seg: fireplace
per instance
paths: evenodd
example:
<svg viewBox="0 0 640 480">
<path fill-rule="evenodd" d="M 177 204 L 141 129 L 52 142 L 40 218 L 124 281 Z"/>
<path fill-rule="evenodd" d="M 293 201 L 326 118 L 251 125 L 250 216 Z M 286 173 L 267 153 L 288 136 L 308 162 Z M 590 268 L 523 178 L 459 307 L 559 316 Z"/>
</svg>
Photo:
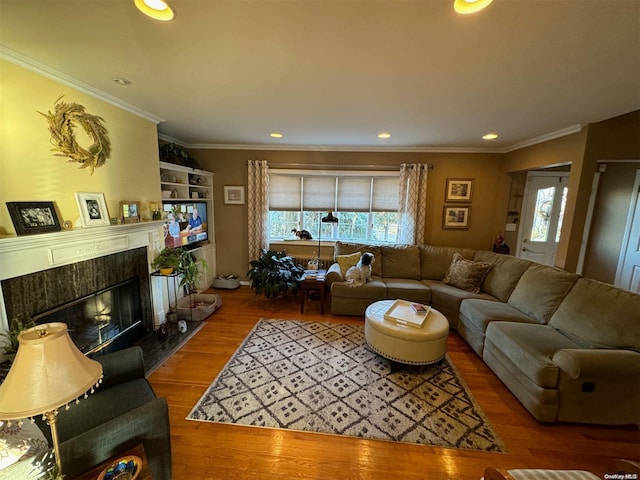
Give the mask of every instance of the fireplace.
<svg viewBox="0 0 640 480">
<path fill-rule="evenodd" d="M 163 223 L 159 221 L 105 226 L 24 236 L 0 237 L 0 328 L 7 329 L 11 318 L 37 318 L 37 322 L 63 321 L 69 325 L 71 335 L 83 351 L 92 355 L 122 348 L 155 329 L 165 319 L 167 304 L 163 283 L 150 276 L 150 261 L 163 245 Z M 85 338 L 93 329 L 94 339 Z M 132 320 L 122 320 L 123 315 L 130 315 Z M 106 314 L 111 316 L 109 323 Z"/>
<path fill-rule="evenodd" d="M 142 322 L 140 296 L 139 279 L 136 277 L 120 283 L 40 314 L 34 316 L 33 320 L 38 324 L 60 322 L 67 325 L 70 336 L 77 347 L 86 355 L 93 356 L 121 349 L 131 345 L 146 334 Z"/>
</svg>

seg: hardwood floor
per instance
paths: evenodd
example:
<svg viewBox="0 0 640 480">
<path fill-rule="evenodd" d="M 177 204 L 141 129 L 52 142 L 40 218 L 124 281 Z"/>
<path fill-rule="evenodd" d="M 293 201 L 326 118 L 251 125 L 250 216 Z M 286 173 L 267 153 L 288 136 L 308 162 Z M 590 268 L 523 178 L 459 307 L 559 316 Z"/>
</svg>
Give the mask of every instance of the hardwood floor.
<svg viewBox="0 0 640 480">
<path fill-rule="evenodd" d="M 157 395 L 168 399 L 171 421 L 173 461 L 173 479 L 178 480 L 224 479 L 419 479 L 437 480 L 444 479 L 478 480 L 486 467 L 519 468 L 587 469 L 603 477 L 612 460 L 618 458 L 640 460 L 640 433 L 633 427 L 612 428 L 569 424 L 545 425 L 534 420 L 482 361 L 454 331 L 449 337 L 448 354 L 505 444 L 508 454 L 495 454 L 292 431 L 190 421 L 184 419 L 255 324 L 261 318 L 282 318 L 345 323 L 363 323 L 362 317 L 337 316 L 327 313 L 320 315 L 319 301 L 311 301 L 305 305 L 305 313 L 301 315 L 299 304 L 293 298 L 270 300 L 257 295 L 247 286 L 233 291 L 215 290 L 222 298 L 222 307 L 209 319 L 201 330 L 149 377 Z"/>
</svg>

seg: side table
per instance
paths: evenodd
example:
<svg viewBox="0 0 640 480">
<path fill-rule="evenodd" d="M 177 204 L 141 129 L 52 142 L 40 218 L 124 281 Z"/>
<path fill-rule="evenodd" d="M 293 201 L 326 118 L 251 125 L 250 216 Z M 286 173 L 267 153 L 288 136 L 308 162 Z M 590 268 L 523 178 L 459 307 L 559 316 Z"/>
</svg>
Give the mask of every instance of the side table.
<svg viewBox="0 0 640 480">
<path fill-rule="evenodd" d="M 306 298 L 309 292 L 314 291 L 318 292 L 320 299 L 320 310 L 322 315 L 324 312 L 324 304 L 326 293 L 326 286 L 325 282 L 326 278 L 326 270 L 307 270 L 301 281 L 301 313 L 304 313 L 304 306 Z"/>
</svg>

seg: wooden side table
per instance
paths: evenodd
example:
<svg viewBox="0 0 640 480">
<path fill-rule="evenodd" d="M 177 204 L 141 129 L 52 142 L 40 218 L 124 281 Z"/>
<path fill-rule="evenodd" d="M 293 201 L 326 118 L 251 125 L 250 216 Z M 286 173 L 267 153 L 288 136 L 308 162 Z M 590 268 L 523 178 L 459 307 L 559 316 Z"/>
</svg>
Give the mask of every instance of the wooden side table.
<svg viewBox="0 0 640 480">
<path fill-rule="evenodd" d="M 324 312 L 324 304 L 326 293 L 326 270 L 319 270 L 315 271 L 306 271 L 304 276 L 301 281 L 301 313 L 304 313 L 304 306 L 306 298 L 309 292 L 314 291 L 318 292 L 320 299 L 320 310 L 322 315 Z"/>
<path fill-rule="evenodd" d="M 123 457 L 130 455 L 138 456 L 142 461 L 142 468 L 136 480 L 154 480 L 149 469 L 148 464 L 143 445 L 139 444 L 130 449 L 109 459 L 80 476 L 75 478 L 74 480 L 96 480 L 104 468 L 108 467 L 113 462 Z"/>
</svg>

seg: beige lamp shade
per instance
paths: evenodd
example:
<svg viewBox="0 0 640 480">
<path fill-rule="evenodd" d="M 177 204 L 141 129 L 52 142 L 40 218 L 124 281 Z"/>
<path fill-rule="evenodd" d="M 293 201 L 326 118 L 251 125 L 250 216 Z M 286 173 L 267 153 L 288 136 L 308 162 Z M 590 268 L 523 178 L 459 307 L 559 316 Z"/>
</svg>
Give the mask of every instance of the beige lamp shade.
<svg viewBox="0 0 640 480">
<path fill-rule="evenodd" d="M 86 357 L 75 345 L 68 334 L 66 325 L 62 323 L 48 323 L 24 330 L 18 336 L 19 348 L 11 368 L 5 380 L 0 387 L 0 420 L 8 420 L 26 418 L 52 411 L 75 400 L 97 385 L 102 376 L 102 367 L 100 363 Z"/>
</svg>

